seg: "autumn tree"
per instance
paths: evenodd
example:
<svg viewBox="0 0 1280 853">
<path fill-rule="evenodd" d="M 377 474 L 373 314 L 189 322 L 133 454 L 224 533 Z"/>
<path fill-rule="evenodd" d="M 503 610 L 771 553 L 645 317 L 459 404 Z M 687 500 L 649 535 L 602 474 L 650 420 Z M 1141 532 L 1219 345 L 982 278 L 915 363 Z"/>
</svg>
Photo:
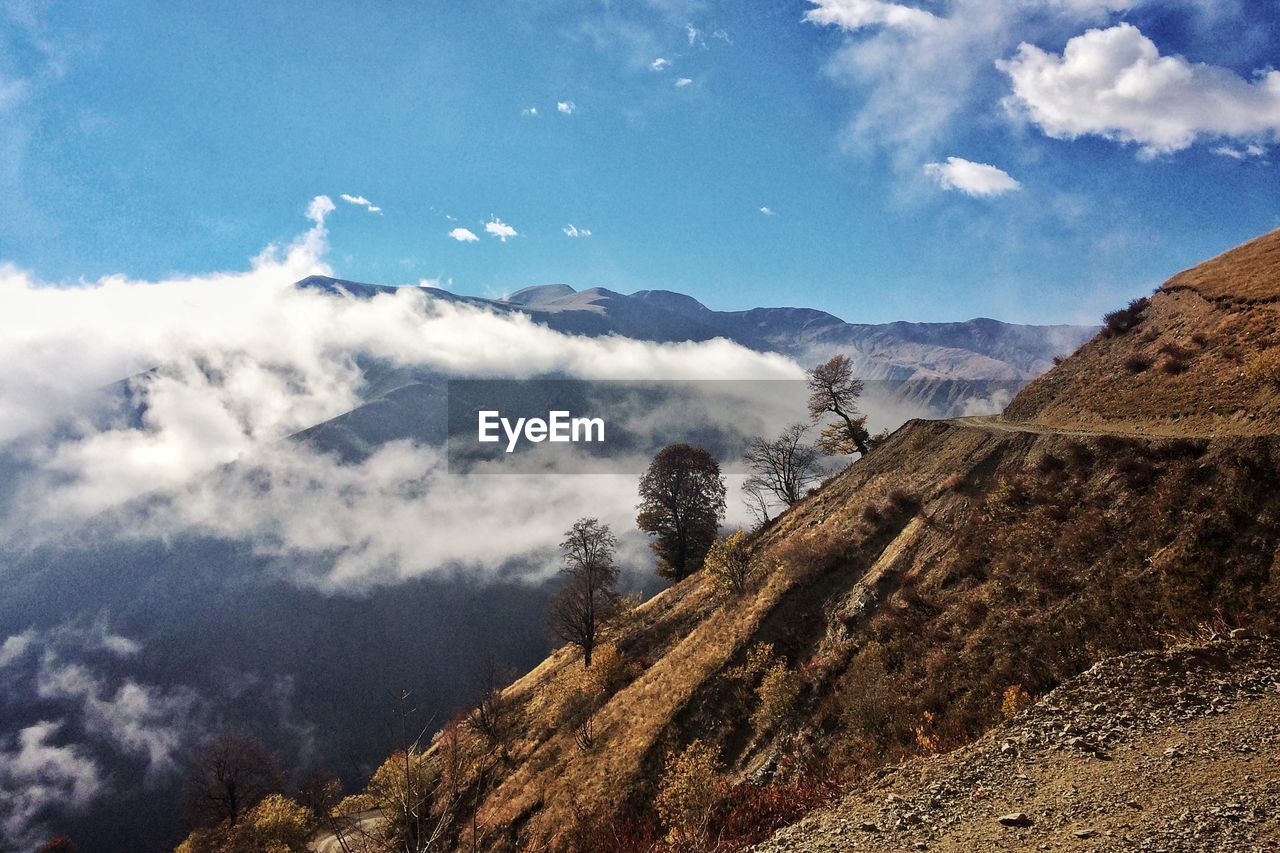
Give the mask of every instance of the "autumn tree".
<svg viewBox="0 0 1280 853">
<path fill-rule="evenodd" d="M 616 585 L 619 573 L 613 558 L 617 542 L 608 525 L 594 518 L 581 518 L 571 527 L 561 545 L 564 563 L 561 573 L 565 580 L 564 585 L 551 601 L 549 615 L 552 630 L 558 638 L 582 648 L 585 667 L 591 667 L 593 653 L 605 622 L 617 607 Z"/>
<path fill-rule="evenodd" d="M 640 503 L 636 524 L 656 539 L 650 545 L 660 559 L 659 573 L 678 581 L 701 568 L 708 549 L 715 540 L 719 524 L 725 513 L 725 484 L 717 462 L 706 450 L 683 443 L 667 446 L 656 455 L 639 484 Z"/>
<path fill-rule="evenodd" d="M 804 424 L 793 424 L 772 440 L 759 437 L 752 439 L 745 456 L 750 474 L 744 484 L 749 509 L 765 524 L 769 521 L 768 512 L 771 504 L 779 502 L 789 507 L 797 503 L 818 480 L 820 474 L 818 449 L 805 441 L 808 429 Z"/>
<path fill-rule="evenodd" d="M 869 433 L 866 426 L 866 417 L 858 411 L 858 402 L 863 390 L 863 382 L 853 375 L 853 364 L 848 357 L 838 354 L 825 363 L 814 368 L 809 372 L 808 383 L 810 394 L 808 409 L 813 423 L 818 424 L 834 414 L 835 419 L 825 424 L 817 441 L 818 447 L 825 453 L 832 455 L 858 453 L 864 455 L 869 452 Z"/>
<path fill-rule="evenodd" d="M 184 796 L 195 823 L 200 826 L 236 825 L 246 813 L 268 795 L 281 789 L 282 780 L 277 761 L 255 737 L 228 731 L 208 741 L 190 759 L 184 787 Z"/>
</svg>

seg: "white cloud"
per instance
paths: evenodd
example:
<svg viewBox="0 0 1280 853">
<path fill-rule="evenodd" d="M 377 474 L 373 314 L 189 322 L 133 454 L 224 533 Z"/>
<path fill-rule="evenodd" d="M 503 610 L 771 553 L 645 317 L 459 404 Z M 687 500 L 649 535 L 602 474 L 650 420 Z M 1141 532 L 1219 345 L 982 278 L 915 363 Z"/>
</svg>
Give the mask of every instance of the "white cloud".
<svg viewBox="0 0 1280 853">
<path fill-rule="evenodd" d="M 0 669 L 22 658 L 31 645 L 35 633 L 31 629 L 21 633 L 9 636 L 0 647 Z"/>
<path fill-rule="evenodd" d="M 775 216 L 778 214 L 768 206 L 762 206 L 758 209 L 760 213 L 766 216 Z"/>
<path fill-rule="evenodd" d="M 718 29 L 712 32 L 711 37 L 714 39 L 720 40 L 731 46 L 734 44 L 728 33 L 722 29 Z"/>
<path fill-rule="evenodd" d="M 510 238 L 518 236 L 518 232 L 511 226 L 503 222 L 495 217 L 485 224 L 484 229 L 486 233 L 496 237 L 503 242 Z"/>
<path fill-rule="evenodd" d="M 929 151 L 941 145 L 957 124 L 994 110 L 1000 96 L 1007 92 L 1007 79 L 996 70 L 994 62 L 1009 55 L 1021 41 L 1059 38 L 1079 30 L 1080 26 L 1106 22 L 1114 12 L 1128 8 L 1135 0 L 947 0 L 913 5 L 882 0 L 810 0 L 815 8 L 808 10 L 806 21 L 839 28 L 850 34 L 827 65 L 828 76 L 852 89 L 857 107 L 842 141 L 853 148 L 889 150 L 894 167 L 902 174 L 914 174 Z"/>
<path fill-rule="evenodd" d="M 1213 149 L 1213 152 L 1219 155 L 1239 160 L 1262 156 L 1266 153 L 1266 149 L 1262 146 L 1257 144 L 1251 144 L 1238 148 L 1228 145 L 1223 145 Z"/>
<path fill-rule="evenodd" d="M 808 11 L 804 16 L 805 20 L 817 24 L 838 26 L 847 30 L 855 30 L 869 27 L 882 26 L 889 28 L 920 31 L 936 27 L 939 23 L 939 18 L 927 10 L 881 0 L 807 0 L 817 7 Z"/>
<path fill-rule="evenodd" d="M 579 228 L 570 223 L 562 229 L 566 236 L 573 238 L 584 238 L 589 237 L 593 234 L 590 229 L 583 228 Z"/>
<path fill-rule="evenodd" d="M 39 708 L 44 720 L 20 729 L 12 741 L 0 735 L 0 839 L 30 849 L 49 833 L 48 825 L 83 809 L 106 794 L 116 794 L 136 781 L 149 786 L 175 769 L 177 754 L 191 732 L 195 695 L 185 688 L 165 690 L 119 675 L 120 658 L 135 655 L 142 645 L 111 631 L 102 617 L 89 625 L 68 623 L 42 631 L 29 630 L 4 641 L 6 676 L 0 683 L 0 698 L 8 709 Z M 145 767 L 140 779 L 105 778 L 99 764 L 110 756 L 131 758 Z M 101 651 L 118 659 L 104 664 Z"/>
<path fill-rule="evenodd" d="M 558 112 L 568 115 L 574 113 L 576 110 L 576 104 L 571 101 L 557 101 L 557 108 Z"/>
<path fill-rule="evenodd" d="M 686 23 L 685 27 L 688 44 L 691 47 L 695 46 L 700 39 L 701 34 L 699 29 L 688 23 Z"/>
<path fill-rule="evenodd" d="M 659 57 L 650 64 L 650 68 L 655 71 L 661 71 L 667 69 L 672 64 L 671 61 L 665 58 Z"/>
<path fill-rule="evenodd" d="M 453 239 L 460 242 L 473 242 L 478 241 L 478 237 L 475 233 L 468 229 L 463 227 L 457 227 L 448 232 L 448 236 Z"/>
<path fill-rule="evenodd" d="M 476 476 L 464 482 L 449 474 L 440 451 L 403 442 L 386 444 L 359 463 L 345 462 L 283 438 L 360 406 L 365 383 L 356 358 L 449 377 L 714 378 L 801 378 L 802 369 L 782 356 L 754 352 L 727 341 L 673 344 L 562 335 L 527 318 L 437 299 L 415 286 L 363 301 L 295 288 L 292 283 L 310 273 L 326 273 L 324 228 L 318 223 L 286 249 L 263 252 L 248 271 L 154 282 L 115 277 L 67 286 L 44 284 L 11 267 L 0 268 L 0 441 L 29 467 L 11 486 L 13 509 L 0 519 L 0 535 L 12 543 L 54 540 L 94 518 L 91 536 L 146 539 L 195 532 L 247 541 L 263 555 L 306 556 L 305 582 L 325 586 L 354 586 L 463 566 L 483 573 L 516 556 L 551 552 L 564 518 L 595 511 L 621 526 L 633 519 L 634 477 L 551 476 L 523 478 Z M 128 711 L 147 697 L 103 681 L 95 691 L 73 673 L 47 677 L 47 690 L 78 696 L 108 731 L 127 731 Z M 125 375 L 145 409 L 142 423 L 72 417 L 67 435 L 37 428 L 85 407 L 78 402 Z M 117 656 L 130 653 L 129 641 L 103 632 L 95 646 Z M 8 638 L 3 647 L 6 659 L 29 655 L 28 640 Z"/>
<path fill-rule="evenodd" d="M 532 106 L 522 109 L 521 115 L 525 117 L 537 117 L 539 114 L 539 109 L 535 106 Z"/>
<path fill-rule="evenodd" d="M 307 217 L 317 226 L 323 226 L 325 219 L 329 213 L 333 212 L 336 208 L 335 204 L 328 196 L 320 195 L 312 199 L 307 208 Z"/>
<path fill-rule="evenodd" d="M 676 88 L 682 88 L 692 84 L 693 80 L 691 78 L 683 77 L 676 80 L 674 84 Z"/>
<path fill-rule="evenodd" d="M 371 213 L 381 213 L 382 209 L 374 204 L 365 197 L 358 195 L 344 194 L 340 194 L 340 198 L 344 201 L 351 204 L 364 207 Z"/>
<path fill-rule="evenodd" d="M 1191 62 L 1180 56 L 1161 56 L 1157 46 L 1134 25 L 1124 23 L 1105 29 L 1092 29 L 1068 41 L 1061 57 L 1024 42 L 1012 59 L 998 63 L 1012 81 L 1013 93 L 1008 103 L 1053 138 L 1071 139 L 1088 134 L 1140 146 L 1145 155 L 1177 152 L 1190 146 L 1201 137 L 1258 140 L 1280 138 L 1280 71 L 1267 71 L 1249 82 L 1226 68 Z"/>
<path fill-rule="evenodd" d="M 54 812 L 63 814 L 84 809 L 103 791 L 104 786 L 99 767 L 79 745 L 56 745 L 53 741 L 64 725 L 60 722 L 44 720 L 21 729 L 11 741 L 6 737 L 0 741 L 0 835 L 16 849 L 35 849 L 48 831 L 42 821 Z"/>
<path fill-rule="evenodd" d="M 78 716 L 87 732 L 110 743 L 116 751 L 145 760 L 149 777 L 173 770 L 176 755 L 184 737 L 185 723 L 193 698 L 182 692 L 166 693 L 155 687 L 127 679 L 118 688 L 113 688 L 83 665 L 64 661 L 54 651 L 45 651 L 37 675 L 37 695 L 43 700 L 70 700 L 78 705 Z"/>
<path fill-rule="evenodd" d="M 996 196 L 1020 189 L 1020 183 L 998 167 L 988 164 L 977 163 L 956 157 L 948 157 L 945 163 L 929 163 L 924 166 L 924 172 L 935 180 L 942 189 L 955 190 L 974 197 L 989 197 Z"/>
</svg>

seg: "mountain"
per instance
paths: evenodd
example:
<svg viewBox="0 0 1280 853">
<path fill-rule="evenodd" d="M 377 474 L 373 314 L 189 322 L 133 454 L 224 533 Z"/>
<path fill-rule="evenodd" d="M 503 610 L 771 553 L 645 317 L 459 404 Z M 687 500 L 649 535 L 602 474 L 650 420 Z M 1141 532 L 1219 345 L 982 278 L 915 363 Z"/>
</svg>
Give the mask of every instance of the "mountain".
<svg viewBox="0 0 1280 853">
<path fill-rule="evenodd" d="M 825 312 L 801 308 L 760 308 L 736 312 L 712 311 L 691 297 L 669 291 L 645 290 L 627 296 L 601 287 L 578 291 L 564 283 L 528 287 L 500 300 L 461 296 L 436 288 L 422 288 L 433 298 L 505 313 L 521 312 L 539 323 L 566 334 L 593 336 L 615 335 L 655 342 L 705 341 L 723 337 L 758 351 L 782 353 L 810 366 L 841 352 L 854 360 L 858 375 L 869 383 L 863 402 L 877 429 L 900 424 L 907 416 L 942 417 L 997 411 L 1020 388 L 1097 331 L 1097 326 L 1025 326 L 982 318 L 956 323 L 851 324 Z M 298 437 L 349 461 L 364 458 L 387 440 L 406 439 L 434 445 L 442 443 L 446 434 L 446 380 L 441 374 L 390 366 L 367 358 L 360 363 L 366 386 L 360 405 L 351 411 L 302 431 Z M 396 292 L 398 288 L 313 276 L 298 282 L 299 287 L 363 299 Z"/>
<path fill-rule="evenodd" d="M 1068 354 L 1098 331 L 1096 326 L 1027 326 L 984 318 L 952 323 L 921 323 L 855 324 L 818 310 L 803 308 L 757 308 L 744 311 L 714 311 L 687 295 L 661 290 L 644 290 L 628 295 L 597 287 L 578 291 L 564 283 L 527 287 L 503 299 L 494 300 L 455 295 L 437 288 L 424 288 L 433 297 L 503 311 L 520 311 L 560 332 L 597 336 L 611 334 L 649 341 L 700 341 L 723 337 L 759 351 L 777 351 L 807 363 L 818 363 L 841 351 L 855 360 L 860 375 L 869 380 L 927 378 L 962 380 L 1030 380 L 1051 367 L 1054 359 Z M 298 286 L 367 298 L 396 289 L 312 275 Z"/>
<path fill-rule="evenodd" d="M 905 804 L 948 799 L 956 821 L 990 817 L 988 807 L 956 811 L 958 795 L 1010 808 L 994 847 L 1043 839 L 1034 826 L 1069 829 L 1058 804 L 1083 769 L 1046 757 L 1035 783 L 1064 791 L 1059 799 L 1040 797 L 1009 772 L 987 777 L 964 756 L 990 758 L 995 740 L 982 738 L 1005 718 L 1022 720 L 1009 750 L 1044 756 L 1036 734 L 1063 725 L 1064 747 L 1100 757 L 1135 719 L 1145 727 L 1136 747 L 1174 758 L 1239 743 L 1253 730 L 1274 744 L 1274 730 L 1248 723 L 1216 729 L 1166 711 L 1169 690 L 1196 687 L 1193 660 L 1163 650 L 1212 637 L 1269 636 L 1280 612 L 1280 339 L 1280 232 L 1274 232 L 1170 280 L 1151 297 L 1109 316 L 1107 326 L 1074 355 L 1017 394 L 1002 415 L 909 423 L 750 539 L 755 570 L 744 592 L 727 594 L 702 572 L 631 608 L 616 624 L 602 664 L 585 671 L 574 647 L 561 648 L 489 702 L 510 724 L 487 741 L 462 722 L 441 730 L 423 759 L 448 779 L 431 803 L 432 815 L 457 849 L 641 850 L 662 838 L 682 849 L 736 849 L 759 842 L 837 794 L 847 802 L 815 819 L 813 835 L 783 834 L 770 850 L 880 848 L 861 823 L 929 821 L 915 805 L 870 812 L 883 777 Z M 1254 762 L 1240 801 L 1218 806 L 1253 816 L 1210 849 L 1177 827 L 1173 803 L 1201 783 L 1189 774 L 1135 796 L 1144 832 L 1160 833 L 1168 850 L 1264 848 L 1275 841 L 1275 825 L 1257 817 L 1280 778 L 1275 764 Z M 1233 695 L 1256 696 L 1274 683 L 1275 647 L 1261 646 L 1254 668 L 1194 660 L 1222 682 L 1200 693 L 1230 709 Z M 1059 708 L 1109 658 L 1147 652 L 1133 679 L 1077 710 Z M 1092 782 L 1081 798 L 1082 829 L 1124 827 L 1124 819 L 1095 817 L 1086 804 L 1104 790 Z M 1137 753 L 1115 772 L 1115 786 L 1134 784 L 1125 772 L 1152 774 L 1152 753 Z M 884 769 L 964 747 L 927 774 Z M 1128 688 L 1134 691 L 1114 725 L 1095 718 Z M 659 295 L 661 304 L 700 316 L 689 303 Z M 908 837 L 928 846 L 943 834 L 921 829 Z M 988 777 L 1015 789 L 982 787 Z"/>
</svg>

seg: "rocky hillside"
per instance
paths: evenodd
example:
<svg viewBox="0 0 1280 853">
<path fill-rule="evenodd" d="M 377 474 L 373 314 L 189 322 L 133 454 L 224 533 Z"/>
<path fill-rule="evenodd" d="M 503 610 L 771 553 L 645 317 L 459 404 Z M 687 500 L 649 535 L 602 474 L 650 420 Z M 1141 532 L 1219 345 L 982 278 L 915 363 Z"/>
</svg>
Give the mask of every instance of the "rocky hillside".
<svg viewBox="0 0 1280 853">
<path fill-rule="evenodd" d="M 641 850 L 664 838 L 673 846 L 734 849 L 761 842 L 841 788 L 857 791 L 847 819 L 839 808 L 804 826 L 839 848 L 899 849 L 867 834 L 922 820 L 901 838 L 915 846 L 954 837 L 955 850 L 984 837 L 987 808 L 953 806 L 955 837 L 934 829 L 916 805 L 867 812 L 866 785 L 887 767 L 960 748 L 991 751 L 983 736 L 1008 715 L 1041 698 L 1006 754 L 1051 749 L 1053 725 L 1086 726 L 1063 698 L 1109 672 L 1099 661 L 1241 628 L 1267 636 L 1280 610 L 1280 439 L 1264 405 L 1256 418 L 1224 413 L 1222 400 L 1267 401 L 1279 374 L 1248 372 L 1274 355 L 1274 308 L 1251 283 L 1245 300 L 1187 293 L 1170 283 L 1012 401 L 1004 417 L 911 422 L 753 538 L 754 572 L 744 592 L 728 593 L 698 574 L 631 610 L 614 628 L 607 665 L 584 673 L 577 652 L 563 648 L 501 694 L 507 727 L 495 761 L 459 762 L 457 728 L 438 737 L 427 759 L 450 770 L 452 797 L 433 806 L 441 815 L 465 801 L 474 820 L 451 825 L 450 844 L 494 850 Z M 1102 762 L 1099 753 L 1119 751 L 1101 717 L 1116 696 L 1091 703 L 1089 730 L 1036 764 L 999 777 L 998 809 L 1025 812 L 1000 839 L 1050 843 L 1063 831 L 1165 832 L 1171 844 L 1197 827 L 1191 777 L 1171 776 L 1158 804 L 1133 792 L 1134 816 L 1107 814 L 1050 772 L 1059 758 Z M 1214 743 L 1176 715 L 1159 718 L 1162 683 L 1135 676 L 1128 714 L 1154 716 L 1142 745 L 1177 737 L 1193 752 Z M 692 766 L 706 766 L 715 776 L 683 787 L 711 791 L 692 829 L 658 796 Z M 1201 347 L 1182 357 L 1187 368 L 1128 370 L 1126 360 L 1166 346 Z M 1206 805 L 1246 816 L 1270 802 L 1262 798 Z M 1250 677 L 1226 675 L 1224 697 L 1252 691 Z M 933 767 L 966 778 L 958 756 L 907 767 Z M 910 770 L 901 770 L 899 797 L 918 799 Z M 1280 776 L 1273 763 L 1250 769 L 1272 785 Z M 1167 819 L 1175 803 L 1190 816 L 1181 830 Z M 975 792 L 952 781 L 944 797 Z M 1191 373 L 1201 378 L 1200 391 L 1182 382 Z M 1116 774 L 1115 791 L 1132 782 Z"/>
<path fill-rule="evenodd" d="M 1157 652 L 1139 652 L 1108 659 L 1049 693 L 1033 706 L 969 745 L 942 756 L 915 759 L 878 775 L 856 791 L 755 848 L 762 853 L 868 850 L 1001 851 L 1019 848 L 1080 850 L 1241 851 L 1280 847 L 1280 765 L 1280 649 L 1274 641 L 1224 639 Z"/>
</svg>

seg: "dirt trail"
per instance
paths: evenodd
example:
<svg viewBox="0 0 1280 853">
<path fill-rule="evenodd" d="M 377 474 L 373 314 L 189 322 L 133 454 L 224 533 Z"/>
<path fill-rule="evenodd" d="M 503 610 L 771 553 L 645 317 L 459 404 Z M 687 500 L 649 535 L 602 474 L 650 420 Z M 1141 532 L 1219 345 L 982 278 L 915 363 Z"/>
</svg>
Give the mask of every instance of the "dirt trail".
<svg viewBox="0 0 1280 853">
<path fill-rule="evenodd" d="M 1202 431 L 1185 429 L 1176 424 L 1150 423 L 1118 423 L 1092 426 L 1088 427 L 1040 424 L 1005 420 L 1003 415 L 989 415 L 952 418 L 944 422 L 958 426 L 995 432 L 1094 437 L 1107 435 L 1121 437 L 1148 438 L 1212 438 L 1235 434 L 1242 435 L 1255 435 L 1262 434 L 1255 431 L 1235 432 L 1229 429 Z"/>
</svg>

